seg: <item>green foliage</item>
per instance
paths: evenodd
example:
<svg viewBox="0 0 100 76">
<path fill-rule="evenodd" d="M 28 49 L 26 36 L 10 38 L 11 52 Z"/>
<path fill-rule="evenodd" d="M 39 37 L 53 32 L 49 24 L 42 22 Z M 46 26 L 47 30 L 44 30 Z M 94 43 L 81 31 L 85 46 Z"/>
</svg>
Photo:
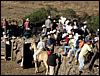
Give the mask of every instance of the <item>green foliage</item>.
<svg viewBox="0 0 100 76">
<path fill-rule="evenodd" d="M 83 12 L 81 17 L 78 17 L 75 11 L 72 9 L 66 8 L 68 9 L 59 11 L 55 8 L 53 8 L 50 6 L 49 6 L 45 9 L 46 8 L 42 8 L 35 10 L 30 14 L 25 16 L 25 19 L 28 18 L 30 19 L 30 24 L 33 26 L 37 26 L 37 24 L 42 23 L 46 20 L 47 16 L 50 15 L 54 17 L 56 17 L 57 22 L 58 20 L 61 15 L 66 17 L 67 18 L 72 18 L 70 19 L 77 18 L 81 21 L 83 22 L 83 21 L 87 20 L 89 29 L 94 31 L 98 30 L 96 29 L 99 28 L 99 16 L 93 16 L 95 15 L 90 16 L 85 12 Z M 42 26 L 41 24 L 40 26 Z"/>
<path fill-rule="evenodd" d="M 30 20 L 30 24 L 33 25 L 38 25 L 36 24 L 44 22 L 47 16 L 48 12 L 47 13 L 46 9 L 42 8 L 40 9 L 39 9 L 35 11 L 33 11 L 30 15 L 26 15 L 25 18 L 29 18 Z"/>
<path fill-rule="evenodd" d="M 86 12 L 82 12 L 80 17 L 80 21 L 82 21 L 82 22 L 86 20 L 90 17 Z"/>
<path fill-rule="evenodd" d="M 91 16 L 87 19 L 88 23 L 89 26 L 88 26 L 90 30 L 96 31 L 99 27 L 99 16 Z"/>
<path fill-rule="evenodd" d="M 67 9 L 63 11 L 65 11 L 65 15 L 68 17 L 72 18 L 76 17 L 76 13 L 73 9 L 67 8 Z"/>
</svg>

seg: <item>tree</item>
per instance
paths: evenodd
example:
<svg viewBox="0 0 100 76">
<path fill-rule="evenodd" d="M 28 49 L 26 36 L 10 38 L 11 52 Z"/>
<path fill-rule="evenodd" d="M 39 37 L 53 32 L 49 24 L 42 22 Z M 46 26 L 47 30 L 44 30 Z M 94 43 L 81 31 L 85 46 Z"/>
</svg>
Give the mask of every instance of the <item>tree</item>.
<svg viewBox="0 0 100 76">
<path fill-rule="evenodd" d="M 89 29 L 95 31 L 96 32 L 99 27 L 99 16 L 95 16 L 93 15 L 91 16 L 87 19 L 88 23 L 88 25 Z"/>
<path fill-rule="evenodd" d="M 36 26 L 40 26 L 36 24 L 43 23 L 47 17 L 48 13 L 46 9 L 43 8 L 39 9 L 35 11 L 34 11 L 30 14 L 25 16 L 25 19 L 28 18 L 30 19 L 30 24 Z"/>
<path fill-rule="evenodd" d="M 67 8 L 68 9 L 64 10 L 66 16 L 71 18 L 75 18 L 76 17 L 76 13 L 73 9 Z"/>
</svg>

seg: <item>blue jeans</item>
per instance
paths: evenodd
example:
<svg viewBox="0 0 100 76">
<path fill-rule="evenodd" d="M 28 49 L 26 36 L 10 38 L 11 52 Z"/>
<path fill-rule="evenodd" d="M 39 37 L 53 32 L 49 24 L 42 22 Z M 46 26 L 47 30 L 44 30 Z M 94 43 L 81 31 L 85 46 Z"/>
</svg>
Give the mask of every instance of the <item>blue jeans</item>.
<svg viewBox="0 0 100 76">
<path fill-rule="evenodd" d="M 64 46 L 64 53 L 67 54 L 70 48 L 70 46 Z M 66 49 L 67 49 L 67 50 L 66 51 Z"/>
<path fill-rule="evenodd" d="M 74 47 L 73 50 L 73 54 L 75 55 L 77 49 Z"/>
<path fill-rule="evenodd" d="M 84 60 L 85 62 L 84 57 L 80 57 L 78 58 L 79 64 L 79 69 L 81 72 L 84 66 Z"/>
<path fill-rule="evenodd" d="M 75 58 L 78 59 L 79 53 L 81 49 L 79 48 L 78 48 L 75 54 Z"/>
</svg>

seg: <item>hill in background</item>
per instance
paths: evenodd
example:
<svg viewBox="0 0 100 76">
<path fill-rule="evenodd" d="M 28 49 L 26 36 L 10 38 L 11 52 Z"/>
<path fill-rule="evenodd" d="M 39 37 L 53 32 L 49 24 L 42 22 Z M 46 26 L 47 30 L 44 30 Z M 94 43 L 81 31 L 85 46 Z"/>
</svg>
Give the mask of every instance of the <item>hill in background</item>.
<svg viewBox="0 0 100 76">
<path fill-rule="evenodd" d="M 57 10 L 65 10 L 67 8 L 73 9 L 78 15 L 81 15 L 85 12 L 89 14 L 90 15 L 99 15 L 99 1 L 1 1 L 1 17 L 12 18 L 18 18 L 23 17 L 28 14 L 29 14 L 33 11 L 39 8 L 48 8 L 46 7 L 50 6 L 54 8 L 57 8 Z"/>
</svg>

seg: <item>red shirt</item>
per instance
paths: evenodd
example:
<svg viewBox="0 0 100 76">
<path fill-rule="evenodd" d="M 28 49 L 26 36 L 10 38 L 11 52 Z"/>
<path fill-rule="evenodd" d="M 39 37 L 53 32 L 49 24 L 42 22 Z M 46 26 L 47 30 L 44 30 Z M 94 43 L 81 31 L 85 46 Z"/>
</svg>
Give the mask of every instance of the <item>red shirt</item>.
<svg viewBox="0 0 100 76">
<path fill-rule="evenodd" d="M 29 22 L 26 21 L 24 24 L 25 29 L 27 30 L 28 27 L 29 29 Z"/>
<path fill-rule="evenodd" d="M 68 44 L 69 43 L 69 39 L 67 35 L 65 38 L 66 44 Z"/>
</svg>

